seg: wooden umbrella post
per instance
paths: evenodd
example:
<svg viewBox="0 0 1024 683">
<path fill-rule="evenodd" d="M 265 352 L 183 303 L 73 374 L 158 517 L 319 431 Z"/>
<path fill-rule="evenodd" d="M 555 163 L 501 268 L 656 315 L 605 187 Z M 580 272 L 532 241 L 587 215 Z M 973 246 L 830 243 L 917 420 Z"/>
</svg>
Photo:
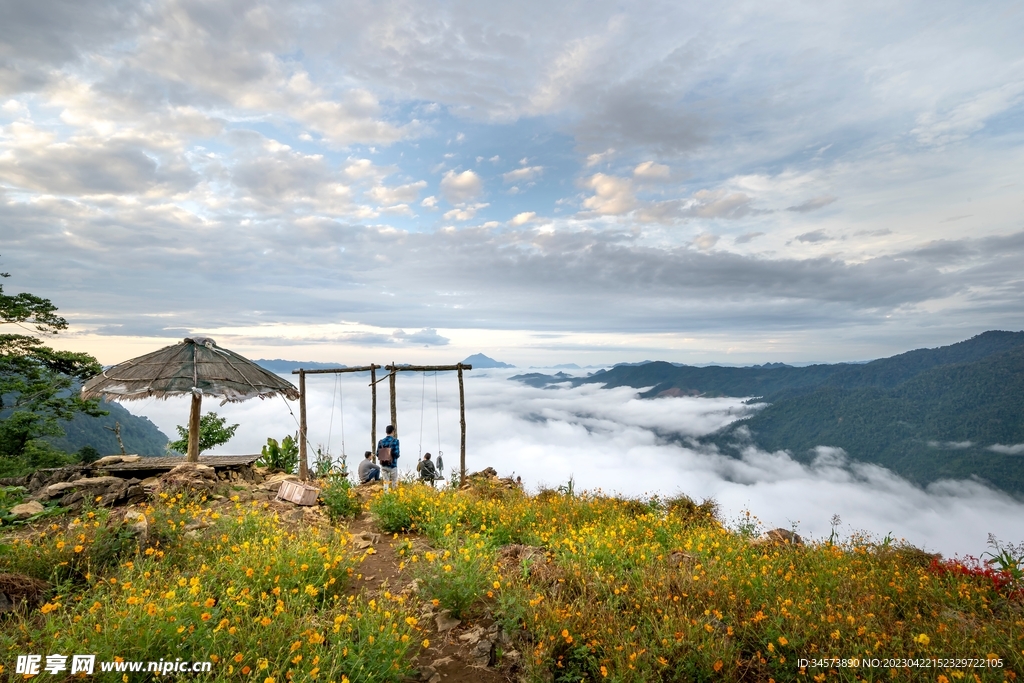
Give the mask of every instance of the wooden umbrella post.
<svg viewBox="0 0 1024 683">
<path fill-rule="evenodd" d="M 299 476 L 301 481 L 306 481 L 308 477 L 307 450 L 307 440 L 306 436 L 307 428 L 306 396 L 305 381 L 305 371 L 300 368 L 298 372 L 299 376 L 300 409 L 299 458 Z"/>
<path fill-rule="evenodd" d="M 377 425 L 377 404 L 376 375 L 375 371 L 377 366 L 371 364 L 370 374 L 371 372 L 371 446 L 372 460 L 376 463 Z"/>
<path fill-rule="evenodd" d="M 194 389 L 192 393 L 189 426 L 187 462 L 197 463 L 199 454 L 200 423 L 202 394 L 200 390 Z"/>
<path fill-rule="evenodd" d="M 460 451 L 460 486 L 465 483 L 466 475 L 466 427 L 464 386 L 463 375 L 463 366 L 460 362 L 457 369 L 459 387 L 460 407 L 461 450 Z"/>
</svg>

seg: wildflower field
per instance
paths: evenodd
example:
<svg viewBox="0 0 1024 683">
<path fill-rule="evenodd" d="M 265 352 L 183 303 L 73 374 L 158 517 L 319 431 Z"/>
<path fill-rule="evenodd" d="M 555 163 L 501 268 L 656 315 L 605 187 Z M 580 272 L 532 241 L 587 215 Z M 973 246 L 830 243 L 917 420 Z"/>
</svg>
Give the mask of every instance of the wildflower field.
<svg viewBox="0 0 1024 683">
<path fill-rule="evenodd" d="M 414 681 L 418 658 L 451 634 L 436 634 L 422 607 L 429 603 L 468 623 L 493 618 L 508 636 L 496 654 L 496 667 L 513 681 L 1015 681 L 1024 673 L 1024 597 L 1018 576 L 971 560 L 943 561 L 911 548 L 857 538 L 798 546 L 759 541 L 748 524 L 732 530 L 716 518 L 713 504 L 696 505 L 688 500 L 624 499 L 597 494 L 547 491 L 535 496 L 484 484 L 460 491 L 414 484 L 366 498 L 364 508 L 396 546 L 397 581 L 372 592 L 359 587 L 360 568 L 371 549 L 355 550 L 340 516 L 331 525 L 288 527 L 263 503 L 218 505 L 182 494 L 155 499 L 142 508 L 151 532 L 143 545 L 105 510 L 90 510 L 31 529 L 9 530 L 0 539 L 0 571 L 46 579 L 53 588 L 40 608 L 0 617 L 0 677 L 10 676 L 16 653 L 89 651 L 104 659 L 212 661 L 212 670 L 182 680 L 253 681 Z M 146 680 L 154 674 L 119 675 L 108 680 Z M 416 590 L 401 590 L 415 579 Z"/>
</svg>

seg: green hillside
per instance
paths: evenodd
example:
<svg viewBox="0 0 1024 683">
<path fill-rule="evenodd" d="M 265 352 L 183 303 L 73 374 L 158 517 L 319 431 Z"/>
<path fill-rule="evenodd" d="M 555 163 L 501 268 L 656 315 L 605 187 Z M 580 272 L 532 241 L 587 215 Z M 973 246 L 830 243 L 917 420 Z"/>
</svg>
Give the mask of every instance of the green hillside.
<svg viewBox="0 0 1024 683">
<path fill-rule="evenodd" d="M 817 445 L 840 446 L 856 459 L 882 465 L 922 485 L 943 478 L 980 477 L 995 486 L 1016 493 L 1024 493 L 1024 457 L 992 451 L 991 446 L 1024 444 L 1024 347 L 1020 346 L 973 362 L 934 366 L 891 388 L 876 387 L 848 388 L 827 384 L 807 394 L 782 398 L 744 422 L 758 446 L 769 450 L 786 449 L 803 461 L 813 457 L 812 449 Z M 736 442 L 736 425 L 714 438 L 723 447 Z"/>
<path fill-rule="evenodd" d="M 635 366 L 620 366 L 575 380 L 574 384 L 603 383 L 608 387 L 629 386 L 639 388 L 650 387 L 641 396 L 650 398 L 678 388 L 679 393 L 711 397 L 722 396 L 759 396 L 771 400 L 787 395 L 813 390 L 826 384 L 845 388 L 868 387 L 891 388 L 937 366 L 973 362 L 1007 350 L 1024 346 L 1024 332 L 989 331 L 958 344 L 932 349 L 920 349 L 863 364 L 825 364 L 797 367 L 782 365 L 743 367 L 710 366 L 706 367 L 680 366 L 665 362 L 653 362 Z M 536 373 L 531 383 L 538 384 Z"/>
<path fill-rule="evenodd" d="M 807 367 L 767 366 L 742 368 L 678 366 L 663 362 L 617 367 L 574 380 L 573 384 L 602 383 L 608 387 L 627 386 L 646 389 L 640 395 L 646 398 L 670 395 L 757 397 L 769 405 L 759 413 L 706 439 L 734 456 L 751 442 L 767 450 L 789 450 L 798 460 L 811 461 L 816 446 L 840 447 L 856 460 L 882 465 L 917 483 L 926 484 L 941 479 L 978 477 L 1005 491 L 1024 495 L 1024 453 L 999 452 L 992 447 L 1024 444 L 1024 332 L 989 331 L 960 343 L 933 349 L 920 349 L 863 364 L 812 365 Z M 566 381 L 566 376 L 546 376 L 535 373 L 517 378 L 536 387 Z"/>
<path fill-rule="evenodd" d="M 81 414 L 76 415 L 74 419 L 60 423 L 65 432 L 65 437 L 49 439 L 51 443 L 60 450 L 71 453 L 76 452 L 84 446 L 92 446 L 102 455 L 117 454 L 121 452 L 115 436 L 111 430 L 117 422 L 121 427 L 121 437 L 128 453 L 156 456 L 165 454 L 168 438 L 147 418 L 132 414 L 118 403 L 105 401 L 101 405 L 110 414 L 100 417 L 91 417 Z"/>
</svg>

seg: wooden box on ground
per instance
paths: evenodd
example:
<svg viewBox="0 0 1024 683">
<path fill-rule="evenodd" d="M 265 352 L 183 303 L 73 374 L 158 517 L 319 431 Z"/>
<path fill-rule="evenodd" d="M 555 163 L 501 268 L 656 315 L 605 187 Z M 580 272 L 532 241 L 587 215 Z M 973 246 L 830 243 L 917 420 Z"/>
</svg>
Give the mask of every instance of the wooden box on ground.
<svg viewBox="0 0 1024 683">
<path fill-rule="evenodd" d="M 320 491 L 319 489 L 308 484 L 300 482 L 286 480 L 282 483 L 277 495 L 277 499 L 291 502 L 299 505 L 310 506 L 315 504 Z"/>
</svg>

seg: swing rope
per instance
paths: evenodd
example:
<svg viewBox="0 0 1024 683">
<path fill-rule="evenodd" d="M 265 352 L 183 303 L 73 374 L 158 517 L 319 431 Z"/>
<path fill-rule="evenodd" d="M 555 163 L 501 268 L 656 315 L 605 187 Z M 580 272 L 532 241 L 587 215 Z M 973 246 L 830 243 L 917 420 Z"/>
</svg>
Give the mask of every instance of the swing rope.
<svg viewBox="0 0 1024 683">
<path fill-rule="evenodd" d="M 341 420 L 341 438 L 342 442 L 341 447 L 341 453 L 343 460 L 346 458 L 345 433 L 344 410 L 344 402 L 343 385 L 339 382 L 340 422 Z"/>
<path fill-rule="evenodd" d="M 332 394 L 332 404 L 329 425 L 329 430 L 327 442 L 327 452 L 330 453 L 330 447 L 332 438 L 334 414 L 335 410 L 335 400 L 338 388 L 338 375 L 334 375 L 335 383 L 335 390 Z"/>
<path fill-rule="evenodd" d="M 434 372 L 435 388 L 435 405 L 437 429 L 438 452 L 437 461 L 437 467 L 439 471 L 443 471 L 443 453 L 441 449 L 440 421 L 439 416 L 439 401 L 438 392 L 437 371 Z"/>
<path fill-rule="evenodd" d="M 422 459 L 423 453 L 422 445 L 423 437 L 423 432 L 425 405 L 425 381 L 426 373 L 422 373 L 421 394 L 421 415 L 419 437 L 419 458 Z"/>
</svg>

